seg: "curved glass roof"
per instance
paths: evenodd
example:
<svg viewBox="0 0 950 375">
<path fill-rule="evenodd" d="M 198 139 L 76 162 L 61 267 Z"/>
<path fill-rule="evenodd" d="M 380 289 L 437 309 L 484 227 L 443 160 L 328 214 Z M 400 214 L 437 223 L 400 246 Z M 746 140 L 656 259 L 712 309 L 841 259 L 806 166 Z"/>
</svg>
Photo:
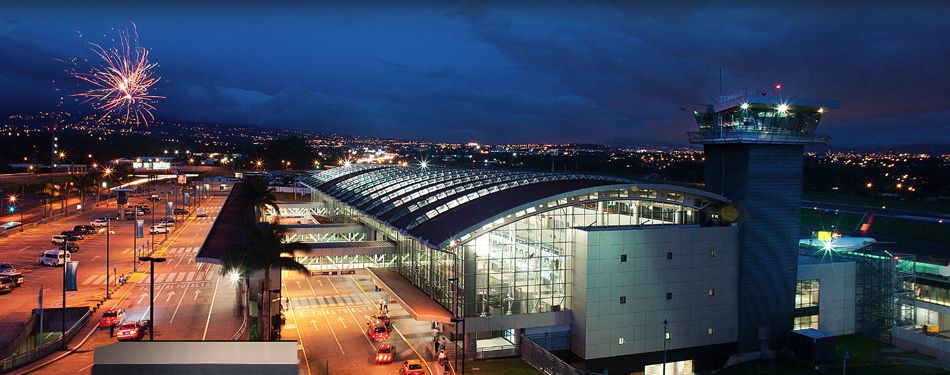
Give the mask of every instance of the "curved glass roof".
<svg viewBox="0 0 950 375">
<path fill-rule="evenodd" d="M 318 172 L 303 180 L 304 184 L 340 202 L 356 209 L 401 231 L 436 246 L 462 234 L 457 232 L 525 204 L 575 191 L 613 185 L 635 184 L 632 180 L 600 175 L 551 173 L 510 170 L 405 167 L 397 166 L 356 164 Z M 692 191 L 692 195 L 712 195 L 701 191 Z M 671 190 L 681 190 L 668 185 Z"/>
</svg>

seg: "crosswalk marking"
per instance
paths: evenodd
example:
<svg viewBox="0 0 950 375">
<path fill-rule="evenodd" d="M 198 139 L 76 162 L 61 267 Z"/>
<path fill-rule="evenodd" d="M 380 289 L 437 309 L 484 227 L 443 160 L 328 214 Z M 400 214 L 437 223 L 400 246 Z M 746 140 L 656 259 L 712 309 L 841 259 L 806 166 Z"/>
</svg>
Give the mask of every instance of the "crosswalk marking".
<svg viewBox="0 0 950 375">
<path fill-rule="evenodd" d="M 178 282 L 183 281 L 183 280 L 186 275 L 184 272 L 180 272 L 176 280 L 174 281 Z"/>
<path fill-rule="evenodd" d="M 195 272 L 189 272 L 187 276 L 187 281 L 189 282 L 194 280 Z"/>
<path fill-rule="evenodd" d="M 163 281 L 167 275 L 166 273 L 161 273 L 156 276 L 155 277 L 154 281 L 155 283 L 159 283 Z"/>
<path fill-rule="evenodd" d="M 303 297 L 291 298 L 291 304 L 296 308 L 303 309 L 323 307 L 343 307 L 363 305 L 362 301 L 358 295 L 332 295 L 328 296 L 321 296 Z"/>
<path fill-rule="evenodd" d="M 93 275 L 84 280 L 81 285 L 87 285 L 91 283 L 97 276 L 98 275 Z"/>
</svg>

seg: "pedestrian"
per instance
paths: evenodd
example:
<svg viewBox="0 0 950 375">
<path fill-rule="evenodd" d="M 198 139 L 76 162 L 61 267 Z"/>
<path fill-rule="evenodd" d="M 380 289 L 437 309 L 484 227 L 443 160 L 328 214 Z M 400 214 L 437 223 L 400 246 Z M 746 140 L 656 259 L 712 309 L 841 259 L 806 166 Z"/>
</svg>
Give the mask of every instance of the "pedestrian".
<svg viewBox="0 0 950 375">
<path fill-rule="evenodd" d="M 388 314 L 388 305 L 386 305 L 384 304 L 382 309 L 382 313 L 384 314 Z"/>
<path fill-rule="evenodd" d="M 440 365 L 444 366 L 446 362 L 446 355 L 444 350 L 440 350 L 438 356 L 438 361 Z"/>
<path fill-rule="evenodd" d="M 447 338 L 444 336 L 443 335 L 440 339 L 439 346 L 442 350 L 445 350 L 447 348 L 448 342 Z"/>
</svg>

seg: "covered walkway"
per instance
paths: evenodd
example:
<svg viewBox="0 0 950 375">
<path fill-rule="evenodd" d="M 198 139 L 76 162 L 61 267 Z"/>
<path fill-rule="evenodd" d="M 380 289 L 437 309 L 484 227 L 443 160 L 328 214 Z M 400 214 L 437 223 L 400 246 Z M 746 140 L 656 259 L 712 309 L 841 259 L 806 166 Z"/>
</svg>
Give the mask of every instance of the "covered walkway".
<svg viewBox="0 0 950 375">
<path fill-rule="evenodd" d="M 452 313 L 448 310 L 432 299 L 424 292 L 411 283 L 409 280 L 397 272 L 380 268 L 367 268 L 371 277 L 379 285 L 395 300 L 399 302 L 409 313 L 414 319 L 422 321 L 432 321 L 442 323 L 451 323 Z"/>
</svg>

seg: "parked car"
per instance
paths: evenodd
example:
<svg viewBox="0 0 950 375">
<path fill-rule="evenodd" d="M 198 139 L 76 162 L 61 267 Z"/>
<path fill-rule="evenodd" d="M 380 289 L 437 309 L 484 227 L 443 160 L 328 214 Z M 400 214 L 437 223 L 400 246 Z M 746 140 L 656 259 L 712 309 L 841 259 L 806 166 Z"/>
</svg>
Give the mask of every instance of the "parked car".
<svg viewBox="0 0 950 375">
<path fill-rule="evenodd" d="M 61 245 L 67 241 L 71 242 L 77 240 L 73 238 L 73 237 L 61 235 L 55 235 L 50 238 L 53 245 Z"/>
<path fill-rule="evenodd" d="M 380 323 L 367 323 L 367 335 L 375 341 L 384 341 L 388 339 L 389 331 L 384 324 Z"/>
<path fill-rule="evenodd" d="M 159 224 L 161 225 L 155 225 L 149 228 L 149 234 L 158 234 L 167 233 L 169 232 L 169 228 L 164 225 Z"/>
<path fill-rule="evenodd" d="M 125 317 L 125 312 L 120 309 L 111 309 L 105 312 L 104 311 L 102 318 L 98 324 L 98 328 L 106 328 L 117 325 L 123 321 Z"/>
<path fill-rule="evenodd" d="M 157 195 L 153 195 L 148 198 L 147 199 L 152 202 L 157 202 L 161 200 L 161 197 Z"/>
<path fill-rule="evenodd" d="M 108 226 L 108 220 L 105 218 L 98 218 L 89 223 L 91 224 L 90 225 L 97 228 L 101 227 L 105 227 Z"/>
<path fill-rule="evenodd" d="M 393 362 L 395 353 L 394 346 L 390 344 L 381 344 L 377 350 L 375 358 L 375 364 L 388 364 Z"/>
<path fill-rule="evenodd" d="M 75 231 L 69 230 L 70 231 L 65 231 L 61 232 L 61 235 L 74 238 L 75 239 L 66 239 L 69 241 L 81 240 L 84 239 L 84 234 Z"/>
<path fill-rule="evenodd" d="M 69 242 L 61 245 L 60 245 L 59 249 L 64 250 L 66 250 L 70 252 L 77 252 L 80 248 L 80 246 L 74 243 L 70 242 Z"/>
<path fill-rule="evenodd" d="M 400 370 L 401 375 L 425 375 L 425 368 L 421 360 L 409 360 L 408 361 L 404 361 L 403 366 Z"/>
<path fill-rule="evenodd" d="M 71 261 L 71 257 L 69 251 L 59 250 L 47 250 L 40 255 L 39 260 L 40 265 L 53 266 L 61 266 L 66 262 Z"/>
<path fill-rule="evenodd" d="M 176 223 L 176 219 L 171 217 L 166 217 L 161 219 L 161 223 L 168 227 L 174 227 Z"/>
<path fill-rule="evenodd" d="M 15 283 L 11 277 L 7 276 L 0 276 L 0 294 L 4 294 L 12 292 L 15 287 Z"/>
<path fill-rule="evenodd" d="M 72 231 L 84 234 L 93 234 L 97 233 L 97 232 L 96 228 L 91 225 L 75 225 Z"/>
<path fill-rule="evenodd" d="M 11 278 L 14 282 L 14 286 L 18 287 L 22 285 L 24 280 L 21 272 L 20 272 L 12 265 L 8 263 L 0 263 L 0 276 L 6 276 Z"/>
<path fill-rule="evenodd" d="M 116 338 L 121 341 L 130 340 L 139 340 L 143 338 L 148 329 L 150 329 L 150 320 L 143 320 L 139 321 L 130 321 L 119 324 L 116 330 Z"/>
<path fill-rule="evenodd" d="M 208 215 L 206 209 L 202 208 L 200 208 L 196 210 L 196 217 L 207 217 Z"/>
</svg>

